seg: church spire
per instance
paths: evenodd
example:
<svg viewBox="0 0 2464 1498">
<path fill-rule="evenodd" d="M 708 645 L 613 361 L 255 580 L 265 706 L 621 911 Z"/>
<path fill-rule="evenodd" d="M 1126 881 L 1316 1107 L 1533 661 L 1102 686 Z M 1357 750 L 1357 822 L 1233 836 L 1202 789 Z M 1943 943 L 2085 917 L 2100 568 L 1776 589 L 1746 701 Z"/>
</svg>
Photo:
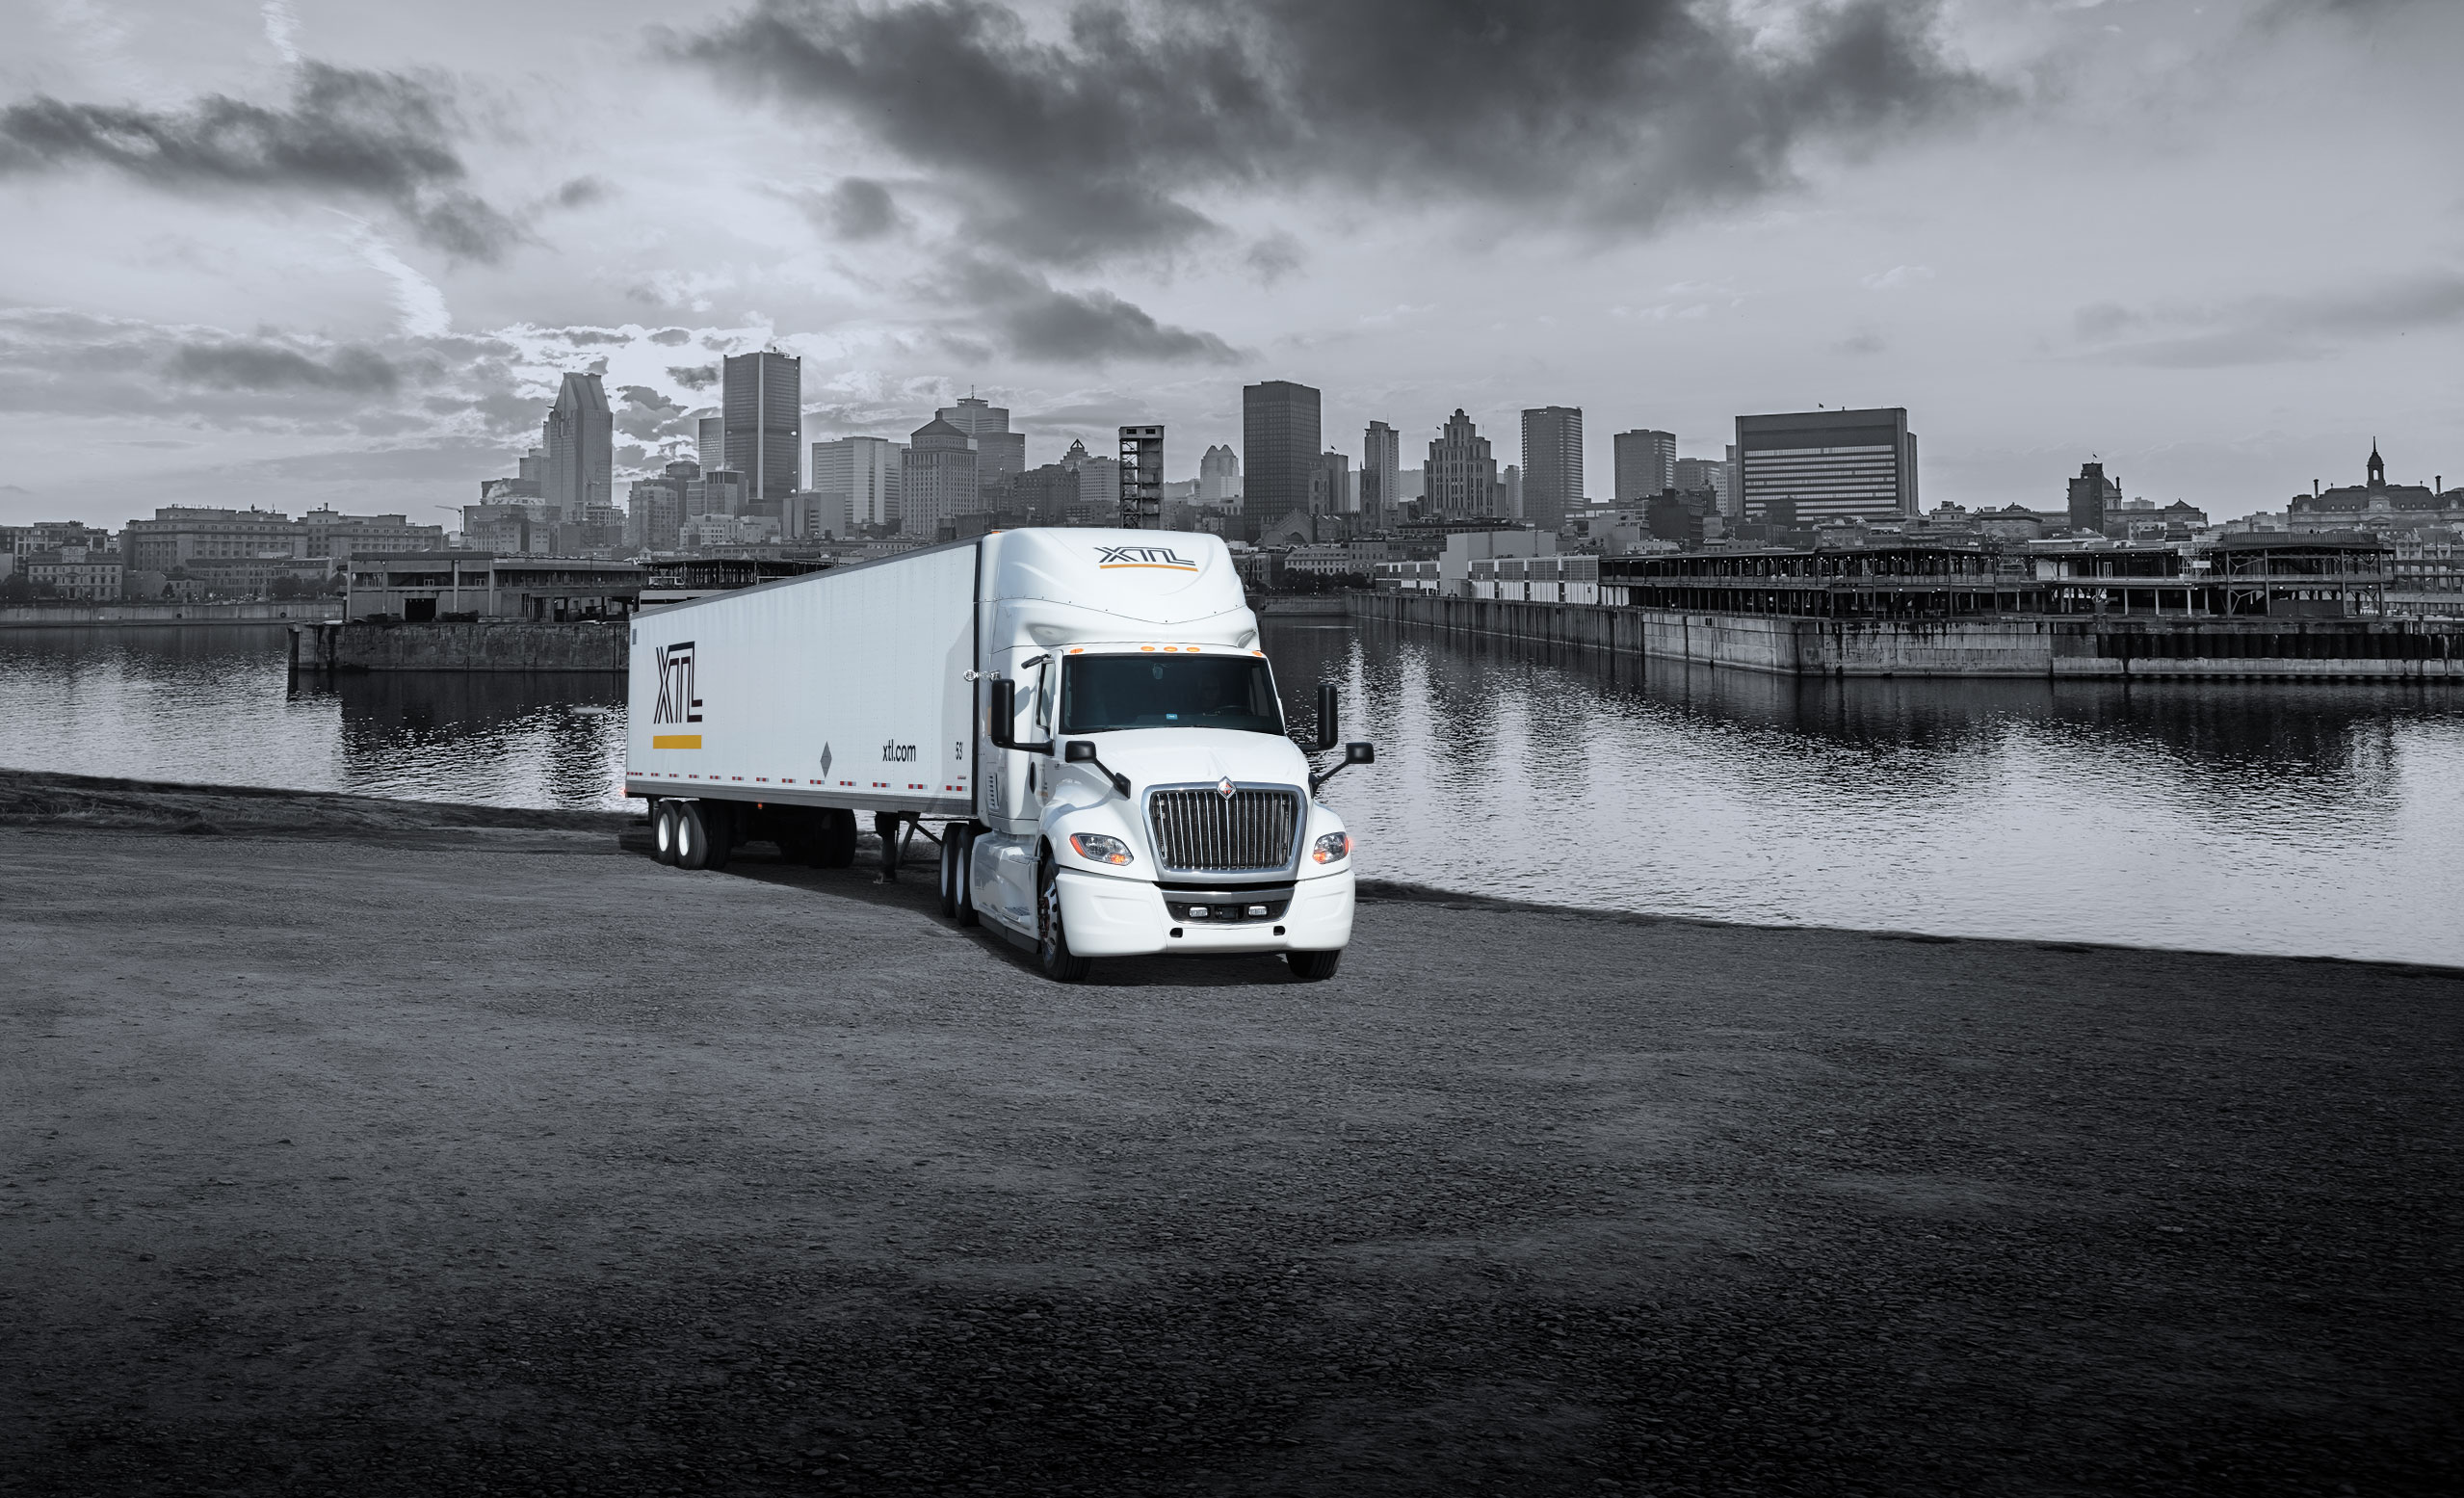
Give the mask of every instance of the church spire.
<svg viewBox="0 0 2464 1498">
<path fill-rule="evenodd" d="M 2371 488 L 2385 487 L 2384 460 L 2379 454 L 2373 437 L 2372 450 L 2368 462 L 2368 484 Z"/>
</svg>

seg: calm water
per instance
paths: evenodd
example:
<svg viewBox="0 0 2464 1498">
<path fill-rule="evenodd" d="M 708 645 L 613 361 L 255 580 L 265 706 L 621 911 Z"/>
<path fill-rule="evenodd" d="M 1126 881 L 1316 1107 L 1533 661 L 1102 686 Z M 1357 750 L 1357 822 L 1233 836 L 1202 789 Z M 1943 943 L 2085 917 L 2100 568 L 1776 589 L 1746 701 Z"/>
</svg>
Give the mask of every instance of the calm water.
<svg viewBox="0 0 2464 1498">
<path fill-rule="evenodd" d="M 1298 723 L 1321 676 L 1345 684 L 1347 736 L 1376 739 L 1381 762 L 1347 771 L 1327 791 L 1361 838 L 1363 874 L 1528 899 L 1742 920 L 2464 963 L 2464 692 L 2372 686 L 1804 683 L 1429 639 L 1375 625 L 1272 623 L 1266 638 Z M 606 677 L 365 676 L 294 694 L 286 690 L 281 631 L 0 631 L 0 765 L 556 807 L 617 805 L 624 704 Z"/>
</svg>

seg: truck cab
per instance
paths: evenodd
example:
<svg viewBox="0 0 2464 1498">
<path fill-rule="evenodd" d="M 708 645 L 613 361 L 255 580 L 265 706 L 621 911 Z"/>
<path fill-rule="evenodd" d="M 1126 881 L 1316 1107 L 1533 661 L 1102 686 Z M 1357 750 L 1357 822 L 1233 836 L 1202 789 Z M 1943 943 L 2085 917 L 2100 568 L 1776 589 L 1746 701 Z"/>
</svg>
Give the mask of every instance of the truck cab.
<svg viewBox="0 0 2464 1498">
<path fill-rule="evenodd" d="M 1054 977 L 1082 978 L 1096 957 L 1281 952 L 1301 979 L 1330 977 L 1350 937 L 1353 905 L 1352 842 L 1339 816 L 1317 796 L 1327 775 L 1290 735 L 1271 670 L 1221 540 L 1208 535 L 1030 530 L 990 538 L 1016 547 L 991 565 L 1024 575 L 989 590 L 978 827 L 952 829 L 944 896 L 961 919 L 984 919 L 1035 952 Z M 1331 688 L 1321 704 L 1318 751 L 1334 752 Z M 1367 744 L 1342 749 L 1345 764 L 1374 757 Z M 1056 589 L 1056 572 L 1093 573 Z"/>
</svg>

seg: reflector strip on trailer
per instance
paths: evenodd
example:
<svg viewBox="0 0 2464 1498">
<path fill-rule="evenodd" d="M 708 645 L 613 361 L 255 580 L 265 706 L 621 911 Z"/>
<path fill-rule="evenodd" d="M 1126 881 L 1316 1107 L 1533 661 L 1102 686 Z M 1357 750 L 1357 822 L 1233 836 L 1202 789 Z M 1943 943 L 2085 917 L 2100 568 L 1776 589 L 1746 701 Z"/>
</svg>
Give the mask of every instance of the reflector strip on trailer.
<svg viewBox="0 0 2464 1498">
<path fill-rule="evenodd" d="M 702 736 L 697 734 L 675 734 L 671 735 L 654 735 L 652 741 L 653 749 L 699 749 L 702 746 Z"/>
</svg>

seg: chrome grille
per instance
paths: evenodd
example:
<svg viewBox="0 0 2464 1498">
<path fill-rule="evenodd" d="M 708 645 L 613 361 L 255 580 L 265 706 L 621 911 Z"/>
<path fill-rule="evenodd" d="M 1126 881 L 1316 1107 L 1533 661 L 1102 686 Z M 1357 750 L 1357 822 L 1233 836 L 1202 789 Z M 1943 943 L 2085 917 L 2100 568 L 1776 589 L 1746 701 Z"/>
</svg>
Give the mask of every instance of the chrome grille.
<svg viewBox="0 0 2464 1498">
<path fill-rule="evenodd" d="M 1213 787 L 1152 791 L 1148 799 L 1148 821 L 1159 859 L 1165 868 L 1185 871 L 1261 871 L 1285 869 L 1292 864 L 1301 804 L 1300 793 L 1290 788 L 1238 789 L 1228 798 Z"/>
</svg>

